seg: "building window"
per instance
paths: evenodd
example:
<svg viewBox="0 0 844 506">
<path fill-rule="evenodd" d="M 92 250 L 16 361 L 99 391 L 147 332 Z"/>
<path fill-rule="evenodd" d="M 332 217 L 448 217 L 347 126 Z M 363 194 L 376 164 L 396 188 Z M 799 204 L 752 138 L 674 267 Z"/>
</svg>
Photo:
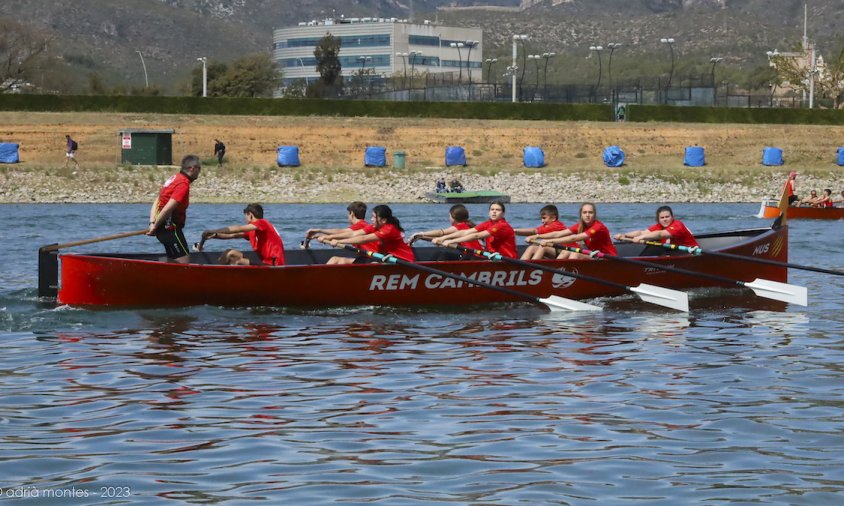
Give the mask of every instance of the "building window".
<svg viewBox="0 0 844 506">
<path fill-rule="evenodd" d="M 409 35 L 408 41 L 410 45 L 436 46 L 438 46 L 440 42 L 440 38 L 433 36 Z"/>
<path fill-rule="evenodd" d="M 373 47 L 390 46 L 391 42 L 391 38 L 389 34 L 383 34 L 379 35 L 359 35 L 337 36 L 340 40 L 340 48 L 355 47 Z M 323 37 L 315 38 L 309 37 L 307 38 L 298 38 L 290 39 L 277 43 L 277 47 L 281 44 L 286 44 L 286 47 L 316 47 Z"/>
</svg>

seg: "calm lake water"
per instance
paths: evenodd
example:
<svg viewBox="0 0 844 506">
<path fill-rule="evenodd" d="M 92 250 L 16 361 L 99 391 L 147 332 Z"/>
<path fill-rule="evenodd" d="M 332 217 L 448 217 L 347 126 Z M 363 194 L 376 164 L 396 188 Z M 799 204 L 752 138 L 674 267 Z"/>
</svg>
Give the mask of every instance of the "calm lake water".
<svg viewBox="0 0 844 506">
<path fill-rule="evenodd" d="M 690 313 L 679 313 L 629 298 L 596 300 L 606 310 L 590 314 L 552 313 L 521 304 L 434 310 L 361 307 L 317 310 L 200 307 L 161 310 L 91 311 L 42 304 L 36 296 L 38 246 L 142 229 L 147 221 L 148 205 L 3 205 L 0 235 L 6 254 L 0 268 L 0 396 L 0 502 L 31 504 L 171 503 L 398 504 L 843 504 L 844 493 L 844 277 L 791 270 L 790 282 L 810 287 L 810 307 L 787 306 L 735 290 L 693 291 Z M 792 262 L 844 270 L 844 222 L 795 222 L 790 231 Z M 308 226 L 344 226 L 344 205 L 269 205 L 265 214 L 278 226 L 288 247 L 296 247 Z M 758 204 L 677 205 L 673 209 L 696 232 L 762 227 L 770 222 L 754 218 Z M 191 205 L 187 238 L 194 242 L 202 229 L 240 222 L 242 205 Z M 599 216 L 614 232 L 651 225 L 655 206 L 648 204 L 600 205 Z M 408 232 L 446 225 L 448 205 L 393 205 Z M 137 237 L 82 247 L 78 251 L 160 251 L 154 238 Z M 508 220 L 515 226 L 535 226 L 540 205 L 508 205 Z M 577 204 L 560 205 L 564 222 L 574 222 Z M 475 205 L 469 211 L 481 222 L 487 206 Z"/>
</svg>

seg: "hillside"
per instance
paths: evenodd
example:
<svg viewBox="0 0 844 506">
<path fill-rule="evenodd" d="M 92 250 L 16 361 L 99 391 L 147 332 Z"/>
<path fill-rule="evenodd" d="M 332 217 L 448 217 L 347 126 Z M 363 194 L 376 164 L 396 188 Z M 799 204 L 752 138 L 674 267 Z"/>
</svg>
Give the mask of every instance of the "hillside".
<svg viewBox="0 0 844 506">
<path fill-rule="evenodd" d="M 486 56 L 508 57 L 512 33 L 530 34 L 528 52 L 554 51 L 561 56 L 551 64 L 550 82 L 590 82 L 595 70 L 595 60 L 587 60 L 589 45 L 613 41 L 625 44 L 614 62 L 614 70 L 621 79 L 651 65 L 654 72 L 665 71 L 667 52 L 658 42 L 660 37 L 674 37 L 678 73 L 706 72 L 709 55 L 724 56 L 722 68 L 725 73 L 745 71 L 764 64 L 766 50 L 787 49 L 799 41 L 802 34 L 802 2 L 795 0 L 498 0 L 483 2 L 467 0 L 334 0 L 138 0 L 127 2 L 112 0 L 6 0 L 0 4 L 0 16 L 29 21 L 51 33 L 53 48 L 74 71 L 77 90 L 86 87 L 88 73 L 99 73 L 108 83 L 135 86 L 144 83 L 138 50 L 143 54 L 151 82 L 174 94 L 195 66 L 198 55 L 226 62 L 245 53 L 269 50 L 272 28 L 333 15 L 411 17 L 416 20 L 437 19 L 442 23 L 485 28 Z M 838 27 L 844 18 L 844 4 L 837 0 L 816 0 L 810 5 L 809 32 L 827 58 L 837 47 Z M 516 12 L 490 9 L 449 9 L 479 4 L 523 8 Z"/>
</svg>

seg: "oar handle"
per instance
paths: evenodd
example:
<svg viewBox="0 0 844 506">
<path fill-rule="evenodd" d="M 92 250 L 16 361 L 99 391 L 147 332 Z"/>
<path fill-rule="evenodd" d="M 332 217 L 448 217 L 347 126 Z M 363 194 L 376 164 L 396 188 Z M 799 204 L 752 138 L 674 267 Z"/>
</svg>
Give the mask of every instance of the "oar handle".
<svg viewBox="0 0 844 506">
<path fill-rule="evenodd" d="M 383 263 L 392 263 L 461 281 L 504 293 L 516 297 L 533 302 L 541 302 L 538 297 L 504 287 L 497 286 L 464 276 L 432 268 L 427 266 L 401 259 L 391 255 L 385 255 L 375 252 L 363 250 L 352 245 L 343 245 L 344 249 L 354 252 L 359 255 L 376 259 Z"/>
<path fill-rule="evenodd" d="M 39 251 L 47 252 L 78 246 L 100 242 L 124 238 L 143 234 L 147 233 L 148 229 L 144 229 L 128 232 L 101 237 L 60 244 L 56 244 L 42 247 Z"/>
<path fill-rule="evenodd" d="M 746 282 L 707 273 L 702 273 L 685 269 L 661 265 L 662 264 L 605 254 L 602 252 L 585 249 L 577 247 L 571 247 L 560 245 L 554 245 L 555 248 L 571 251 L 600 258 L 618 261 L 630 264 L 659 269 L 667 272 L 671 272 L 694 277 L 698 277 L 728 284 L 737 284 L 743 286 Z"/>
</svg>

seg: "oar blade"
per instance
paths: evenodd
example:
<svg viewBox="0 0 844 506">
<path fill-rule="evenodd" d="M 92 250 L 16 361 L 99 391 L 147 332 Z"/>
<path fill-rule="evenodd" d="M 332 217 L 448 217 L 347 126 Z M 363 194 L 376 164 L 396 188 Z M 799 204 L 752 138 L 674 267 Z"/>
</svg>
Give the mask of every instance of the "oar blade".
<svg viewBox="0 0 844 506">
<path fill-rule="evenodd" d="M 680 311 L 685 312 L 689 312 L 688 295 L 684 292 L 647 284 L 641 284 L 635 287 L 631 287 L 631 291 L 635 293 L 643 300 L 647 302 L 671 308 Z"/>
<path fill-rule="evenodd" d="M 602 307 L 553 295 L 547 298 L 539 298 L 538 300 L 548 306 L 553 311 L 557 310 L 578 311 L 600 311 L 604 309 Z"/>
<path fill-rule="evenodd" d="M 784 283 L 763 279 L 755 279 L 755 281 L 744 283 L 744 286 L 752 289 L 756 295 L 767 298 L 803 306 L 808 306 L 808 292 L 806 287 Z"/>
</svg>

